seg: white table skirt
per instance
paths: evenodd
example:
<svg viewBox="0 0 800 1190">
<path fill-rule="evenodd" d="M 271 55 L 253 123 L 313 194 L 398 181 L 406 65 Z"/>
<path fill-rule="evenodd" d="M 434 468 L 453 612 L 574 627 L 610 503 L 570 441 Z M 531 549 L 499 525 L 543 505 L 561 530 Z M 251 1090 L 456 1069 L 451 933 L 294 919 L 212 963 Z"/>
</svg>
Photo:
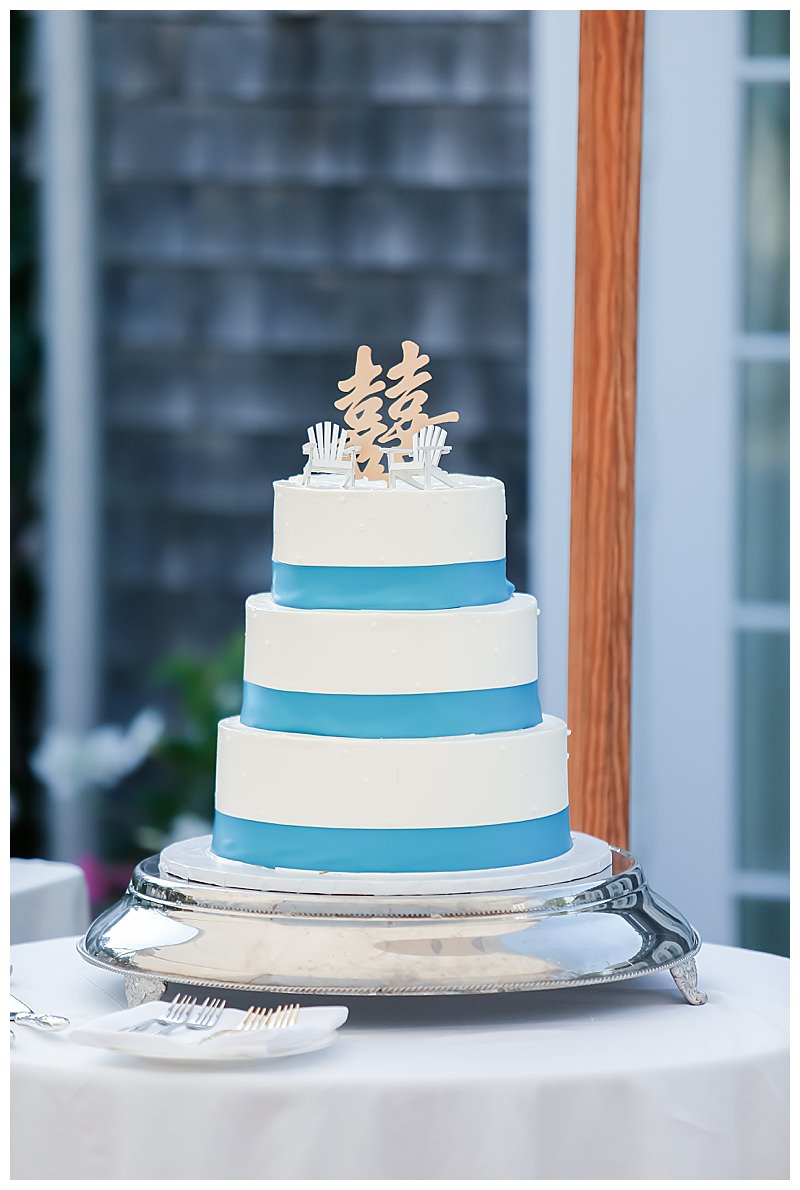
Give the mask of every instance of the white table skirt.
<svg viewBox="0 0 800 1190">
<path fill-rule="evenodd" d="M 11 914 L 11 943 L 18 943 L 58 937 L 85 932 L 90 920 L 89 898 L 86 880 L 82 869 L 74 864 L 34 859 L 14 859 L 10 861 Z"/>
<path fill-rule="evenodd" d="M 63 1035 L 35 1033 L 18 1025 L 12 1051 L 12 1178 L 388 1179 L 687 1178 L 788 1178 L 788 963 L 779 957 L 707 945 L 699 955 L 700 984 L 710 997 L 704 1008 L 684 1004 L 667 973 L 586 989 L 489 996 L 393 999 L 349 998 L 350 1019 L 331 1048 L 281 1061 L 185 1067 L 151 1063 L 74 1045 Z M 12 948 L 12 991 L 36 1008 L 86 1020 L 125 1005 L 122 978 L 86 964 L 74 951 L 74 940 L 62 939 Z"/>
</svg>

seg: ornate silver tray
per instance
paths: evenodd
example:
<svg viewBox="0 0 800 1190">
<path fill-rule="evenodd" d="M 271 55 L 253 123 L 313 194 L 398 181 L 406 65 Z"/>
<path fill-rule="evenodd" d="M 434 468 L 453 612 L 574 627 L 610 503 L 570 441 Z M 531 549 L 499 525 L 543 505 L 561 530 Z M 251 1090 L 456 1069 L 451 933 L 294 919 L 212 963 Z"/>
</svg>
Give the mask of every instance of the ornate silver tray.
<svg viewBox="0 0 800 1190">
<path fill-rule="evenodd" d="M 701 944 L 697 934 L 681 914 L 652 891 L 632 854 L 612 848 L 612 867 L 599 876 L 533 888 L 427 895 L 370 895 L 259 891 L 217 886 L 161 874 L 157 855 L 138 864 L 124 898 L 96 919 L 77 947 L 87 961 L 123 975 L 130 1005 L 162 996 L 168 982 L 264 993 L 373 996 L 466 994 L 562 988 L 617 981 L 668 969 L 689 1004 L 703 1004 L 707 996 L 698 990 L 694 957 Z"/>
</svg>

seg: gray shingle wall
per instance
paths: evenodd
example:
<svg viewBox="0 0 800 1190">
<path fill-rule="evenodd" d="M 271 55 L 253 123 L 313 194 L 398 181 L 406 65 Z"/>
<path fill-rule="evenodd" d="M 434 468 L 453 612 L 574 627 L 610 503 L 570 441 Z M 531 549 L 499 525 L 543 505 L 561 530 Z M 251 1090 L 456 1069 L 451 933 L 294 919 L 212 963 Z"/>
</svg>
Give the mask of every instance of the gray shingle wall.
<svg viewBox="0 0 800 1190">
<path fill-rule="evenodd" d="M 134 12 L 94 15 L 106 487 L 106 713 L 123 716 L 148 698 L 148 670 L 173 647 L 209 649 L 242 626 L 242 598 L 269 583 L 272 479 L 299 470 L 305 425 L 330 413 L 338 379 L 351 373 L 356 345 L 367 341 L 386 368 L 399 358 L 401 338 L 415 338 L 432 357 L 431 409 L 460 408 L 463 421 L 452 431 L 453 467 L 503 477 L 509 496 L 509 569 L 513 580 L 524 587 L 526 389 L 528 52 L 527 13 L 416 13 Z"/>
</svg>

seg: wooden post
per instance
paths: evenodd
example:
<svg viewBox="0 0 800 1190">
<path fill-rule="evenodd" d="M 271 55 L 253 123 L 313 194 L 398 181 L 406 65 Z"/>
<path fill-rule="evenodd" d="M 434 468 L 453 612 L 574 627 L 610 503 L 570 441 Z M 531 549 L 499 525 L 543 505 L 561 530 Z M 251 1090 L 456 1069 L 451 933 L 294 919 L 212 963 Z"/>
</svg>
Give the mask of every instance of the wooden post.
<svg viewBox="0 0 800 1190">
<path fill-rule="evenodd" d="M 644 15 L 643 11 L 591 11 L 581 12 L 576 241 L 568 693 L 570 740 L 570 795 L 574 827 L 623 847 L 628 843 L 629 810 L 637 299 Z"/>
</svg>

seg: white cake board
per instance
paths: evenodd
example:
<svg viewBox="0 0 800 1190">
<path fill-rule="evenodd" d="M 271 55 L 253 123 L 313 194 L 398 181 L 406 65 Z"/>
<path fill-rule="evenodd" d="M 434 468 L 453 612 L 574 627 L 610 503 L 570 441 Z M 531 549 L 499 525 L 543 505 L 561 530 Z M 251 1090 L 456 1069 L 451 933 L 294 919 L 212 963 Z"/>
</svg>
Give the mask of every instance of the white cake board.
<svg viewBox="0 0 800 1190">
<path fill-rule="evenodd" d="M 162 875 L 221 887 L 270 892 L 287 892 L 376 895 L 419 895 L 524 889 L 559 884 L 597 875 L 610 868 L 611 854 L 608 844 L 601 840 L 573 831 L 573 847 L 564 856 L 527 865 L 479 871 L 401 874 L 313 872 L 291 869 L 272 869 L 219 858 L 211 850 L 211 835 L 173 843 L 161 852 L 159 867 Z"/>
</svg>

